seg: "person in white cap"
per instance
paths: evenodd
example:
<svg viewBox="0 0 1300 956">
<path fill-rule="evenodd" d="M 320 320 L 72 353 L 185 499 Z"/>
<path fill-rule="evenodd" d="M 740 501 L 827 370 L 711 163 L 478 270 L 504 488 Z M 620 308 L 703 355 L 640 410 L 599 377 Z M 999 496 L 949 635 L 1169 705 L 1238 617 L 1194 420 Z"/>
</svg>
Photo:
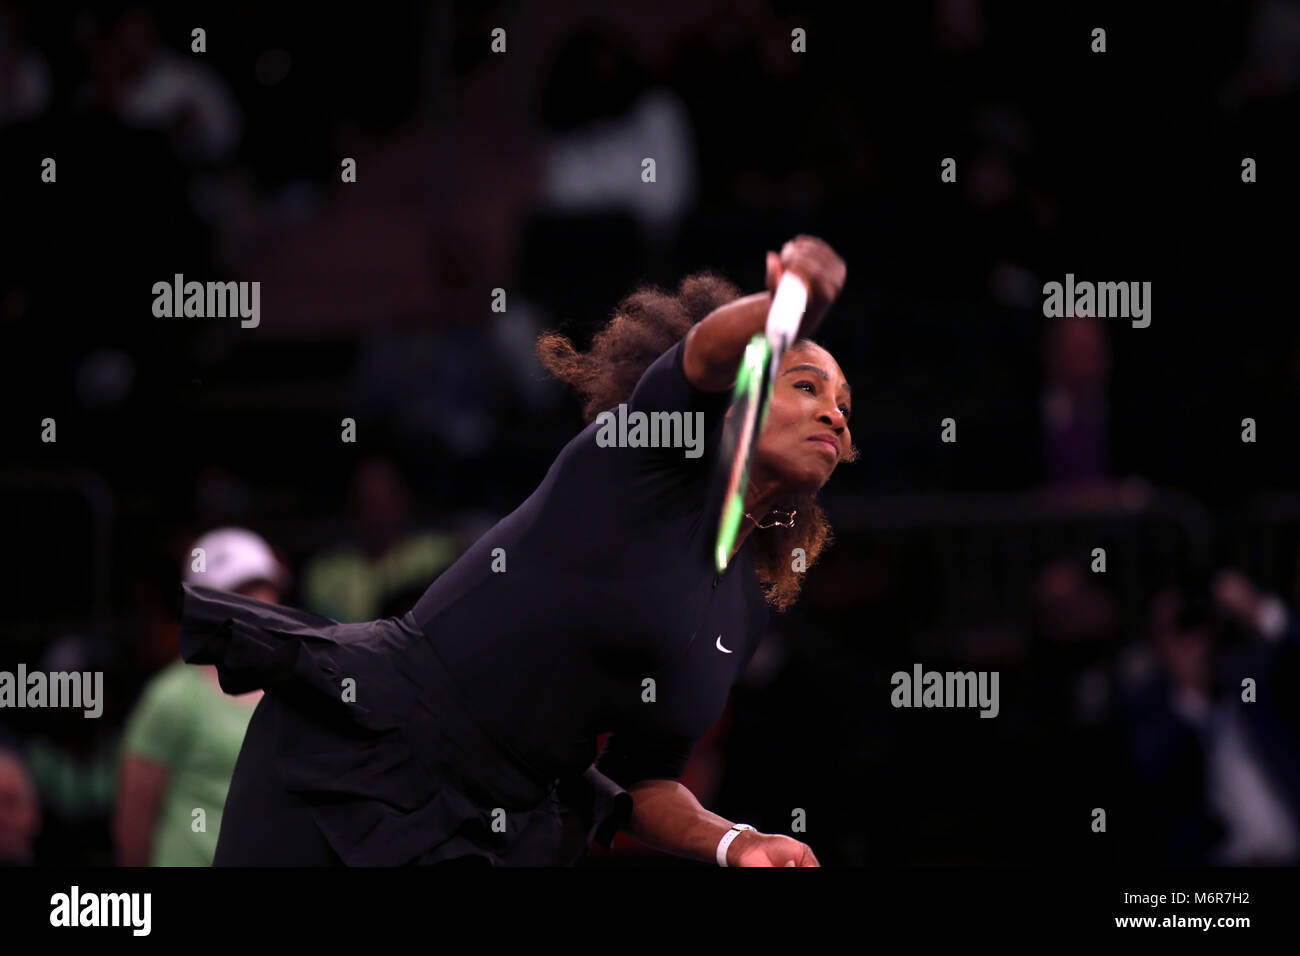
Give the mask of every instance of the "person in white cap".
<svg viewBox="0 0 1300 956">
<path fill-rule="evenodd" d="M 226 797 L 244 735 L 261 691 L 231 697 L 220 689 L 215 666 L 192 665 L 179 660 L 159 672 L 145 688 L 125 728 L 114 829 L 120 863 L 130 866 L 211 866 Z M 211 531 L 194 542 L 186 558 L 184 581 L 242 595 L 277 605 L 288 582 L 288 574 L 265 540 L 247 529 L 230 527 Z"/>
</svg>

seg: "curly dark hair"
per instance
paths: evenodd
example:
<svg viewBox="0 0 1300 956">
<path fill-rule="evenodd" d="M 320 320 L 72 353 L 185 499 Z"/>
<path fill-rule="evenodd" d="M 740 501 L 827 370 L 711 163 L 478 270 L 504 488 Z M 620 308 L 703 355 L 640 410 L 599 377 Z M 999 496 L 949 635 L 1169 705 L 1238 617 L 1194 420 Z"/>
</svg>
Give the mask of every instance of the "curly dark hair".
<svg viewBox="0 0 1300 956">
<path fill-rule="evenodd" d="M 536 352 L 544 367 L 558 379 L 570 385 L 585 398 L 583 414 L 589 424 L 601 413 L 627 401 L 645 370 L 669 348 L 686 335 L 690 328 L 717 308 L 740 297 L 741 291 L 723 277 L 707 271 L 683 278 L 675 295 L 652 285 L 640 287 L 616 305 L 611 320 L 593 337 L 589 351 L 579 352 L 567 336 L 554 332 L 543 334 L 536 343 Z M 769 604 L 781 612 L 795 603 L 806 572 L 832 540 L 832 530 L 815 493 L 792 494 L 775 505 L 782 510 L 797 509 L 798 513 L 794 528 L 778 526 L 758 532 L 755 568 Z M 803 549 L 802 570 L 795 570 L 794 549 Z M 852 448 L 844 460 L 855 461 L 859 453 Z M 811 340 L 802 339 L 793 346 L 797 348 Z"/>
</svg>

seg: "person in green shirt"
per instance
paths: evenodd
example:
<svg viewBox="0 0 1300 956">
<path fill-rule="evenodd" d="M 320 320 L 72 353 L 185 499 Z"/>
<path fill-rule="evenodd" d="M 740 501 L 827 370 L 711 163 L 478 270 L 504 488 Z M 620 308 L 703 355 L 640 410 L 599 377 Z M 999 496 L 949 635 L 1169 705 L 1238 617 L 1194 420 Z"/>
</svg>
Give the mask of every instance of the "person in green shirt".
<svg viewBox="0 0 1300 956">
<path fill-rule="evenodd" d="M 413 526 L 409 487 L 397 466 L 390 459 L 376 457 L 361 461 L 354 474 L 349 495 L 352 529 L 350 540 L 319 554 L 307 563 L 303 576 L 305 600 L 309 609 L 339 622 L 361 622 L 406 613 L 433 580 L 459 557 L 462 549 L 454 535 L 431 530 L 418 530 Z"/>
<path fill-rule="evenodd" d="M 226 797 L 244 735 L 262 691 L 232 697 L 220 689 L 215 666 L 194 666 L 179 660 L 163 669 L 149 681 L 127 722 L 124 734 L 114 826 L 119 861 L 126 866 L 210 866 L 214 856 Z M 263 538 L 243 529 L 227 528 L 211 532 L 194 543 L 184 578 L 188 582 L 230 591 L 270 603 L 278 603 L 288 575 Z"/>
</svg>

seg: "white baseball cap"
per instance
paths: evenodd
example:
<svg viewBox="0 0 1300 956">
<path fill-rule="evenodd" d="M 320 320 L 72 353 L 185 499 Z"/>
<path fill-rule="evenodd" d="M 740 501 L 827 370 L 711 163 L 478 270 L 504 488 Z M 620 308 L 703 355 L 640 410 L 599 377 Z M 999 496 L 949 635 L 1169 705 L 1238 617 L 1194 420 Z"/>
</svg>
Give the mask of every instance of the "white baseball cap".
<svg viewBox="0 0 1300 956">
<path fill-rule="evenodd" d="M 243 528 L 229 527 L 210 531 L 195 541 L 187 555 L 184 576 L 184 582 L 229 591 L 254 581 L 267 581 L 283 589 L 288 583 L 288 573 L 275 557 L 268 543 L 257 534 Z M 203 550 L 202 562 L 194 552 L 198 548 Z M 196 571 L 196 565 L 204 569 Z"/>
</svg>

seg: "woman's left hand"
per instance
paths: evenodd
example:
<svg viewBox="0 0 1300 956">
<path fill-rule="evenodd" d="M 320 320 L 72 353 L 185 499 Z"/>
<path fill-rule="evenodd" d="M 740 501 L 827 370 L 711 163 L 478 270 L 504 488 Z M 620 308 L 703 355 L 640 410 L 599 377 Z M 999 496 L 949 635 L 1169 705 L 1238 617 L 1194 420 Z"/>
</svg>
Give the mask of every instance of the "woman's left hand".
<svg viewBox="0 0 1300 956">
<path fill-rule="evenodd" d="M 745 831 L 727 847 L 727 862 L 729 867 L 810 866 L 820 866 L 810 847 L 792 838 L 781 835 L 760 833 L 756 831 Z"/>
</svg>

